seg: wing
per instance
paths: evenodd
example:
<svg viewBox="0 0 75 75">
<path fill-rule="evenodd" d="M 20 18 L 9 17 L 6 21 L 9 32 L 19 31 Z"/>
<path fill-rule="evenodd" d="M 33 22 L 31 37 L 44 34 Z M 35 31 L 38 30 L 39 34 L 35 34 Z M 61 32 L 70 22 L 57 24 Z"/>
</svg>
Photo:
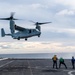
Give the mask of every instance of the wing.
<svg viewBox="0 0 75 75">
<path fill-rule="evenodd" d="M 25 29 L 25 28 L 15 25 L 15 30 L 22 31 L 26 30 Z"/>
</svg>

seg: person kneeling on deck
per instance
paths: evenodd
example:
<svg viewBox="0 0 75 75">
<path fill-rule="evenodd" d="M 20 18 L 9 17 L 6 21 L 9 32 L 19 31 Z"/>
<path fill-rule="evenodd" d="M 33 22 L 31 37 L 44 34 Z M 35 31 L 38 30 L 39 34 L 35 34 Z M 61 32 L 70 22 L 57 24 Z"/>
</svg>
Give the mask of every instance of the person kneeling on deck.
<svg viewBox="0 0 75 75">
<path fill-rule="evenodd" d="M 61 57 L 59 60 L 59 69 L 61 66 L 61 64 L 63 64 L 67 70 L 67 67 L 65 63 L 63 58 Z"/>
</svg>

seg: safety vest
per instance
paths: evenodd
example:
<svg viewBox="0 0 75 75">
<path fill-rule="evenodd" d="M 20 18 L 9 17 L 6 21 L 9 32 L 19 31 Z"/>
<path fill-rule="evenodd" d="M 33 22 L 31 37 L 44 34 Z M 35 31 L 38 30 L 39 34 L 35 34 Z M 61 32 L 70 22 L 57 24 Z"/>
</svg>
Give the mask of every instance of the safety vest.
<svg viewBox="0 0 75 75">
<path fill-rule="evenodd" d="M 64 59 L 62 58 L 61 57 L 59 61 L 61 62 L 64 62 Z"/>
<path fill-rule="evenodd" d="M 53 60 L 56 61 L 57 59 L 56 55 L 55 57 L 54 55 Z"/>
</svg>

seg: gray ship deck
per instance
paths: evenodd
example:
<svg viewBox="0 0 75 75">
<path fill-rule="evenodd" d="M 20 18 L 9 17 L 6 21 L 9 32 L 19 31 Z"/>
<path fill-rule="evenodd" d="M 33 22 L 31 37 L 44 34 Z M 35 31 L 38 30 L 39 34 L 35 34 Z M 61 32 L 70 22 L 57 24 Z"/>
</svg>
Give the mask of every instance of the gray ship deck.
<svg viewBox="0 0 75 75">
<path fill-rule="evenodd" d="M 53 69 L 52 66 L 52 60 L 48 59 L 4 59 L 6 60 L 1 60 L 0 63 L 0 75 L 75 75 L 75 70 L 73 70 L 71 64 L 70 60 L 65 60 L 66 66 L 67 64 L 68 69 L 64 69 L 66 68 L 62 65 L 61 69 Z"/>
</svg>

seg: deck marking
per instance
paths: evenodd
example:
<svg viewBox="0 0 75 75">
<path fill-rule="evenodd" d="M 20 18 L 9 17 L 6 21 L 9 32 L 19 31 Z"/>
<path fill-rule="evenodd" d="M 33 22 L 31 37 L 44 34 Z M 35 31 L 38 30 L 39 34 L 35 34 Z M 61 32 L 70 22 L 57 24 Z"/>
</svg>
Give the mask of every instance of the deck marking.
<svg viewBox="0 0 75 75">
<path fill-rule="evenodd" d="M 31 75 L 33 75 L 31 67 L 29 61 L 27 61 L 29 66 Z"/>
<path fill-rule="evenodd" d="M 4 66 L 13 62 L 14 60 L 11 61 L 6 63 L 0 66 L 0 68 Z"/>
<path fill-rule="evenodd" d="M 75 72 L 75 69 L 74 71 L 70 71 L 69 70 L 68 75 L 75 75 L 71 73 Z"/>
<path fill-rule="evenodd" d="M 7 58 L 2 58 L 4 59 L 0 59 L 0 61 L 9 59 Z"/>
</svg>

